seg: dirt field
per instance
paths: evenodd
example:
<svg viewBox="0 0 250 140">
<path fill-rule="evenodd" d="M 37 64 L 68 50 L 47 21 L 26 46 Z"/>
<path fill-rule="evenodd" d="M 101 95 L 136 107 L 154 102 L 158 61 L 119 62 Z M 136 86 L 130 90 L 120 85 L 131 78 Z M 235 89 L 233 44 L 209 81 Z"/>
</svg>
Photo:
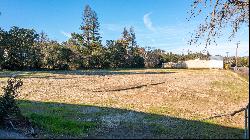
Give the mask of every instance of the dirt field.
<svg viewBox="0 0 250 140">
<path fill-rule="evenodd" d="M 215 115 L 229 113 L 242 107 L 245 107 L 248 102 L 248 81 L 245 79 L 230 71 L 222 70 L 185 70 L 144 69 L 140 70 L 128 70 L 110 71 L 106 70 L 94 71 L 62 71 L 16 72 L 0 72 L 1 88 L 5 85 L 8 76 L 15 74 L 22 78 L 24 83 L 19 98 L 20 106 L 24 114 L 32 119 L 39 127 L 40 132 L 38 137 L 47 138 L 242 138 L 244 125 L 244 113 L 239 113 L 232 117 L 223 117 L 207 120 L 201 120 Z M 44 122 L 52 119 L 61 120 L 55 125 Z M 72 121 L 72 127 L 62 125 L 62 122 Z M 77 122 L 83 123 L 82 125 L 76 126 Z"/>
</svg>

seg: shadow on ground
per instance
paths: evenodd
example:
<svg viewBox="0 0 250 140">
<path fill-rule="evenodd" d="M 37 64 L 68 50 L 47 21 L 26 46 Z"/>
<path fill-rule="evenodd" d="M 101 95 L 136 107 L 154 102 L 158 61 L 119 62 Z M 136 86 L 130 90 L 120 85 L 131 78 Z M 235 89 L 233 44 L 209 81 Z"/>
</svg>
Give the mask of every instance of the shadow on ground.
<svg viewBox="0 0 250 140">
<path fill-rule="evenodd" d="M 0 78 L 5 78 L 10 77 L 15 75 L 16 76 L 23 78 L 46 78 L 63 79 L 68 79 L 66 78 L 57 78 L 56 76 L 50 75 L 42 75 L 45 74 L 55 74 L 72 75 L 79 75 L 96 76 L 114 75 L 123 75 L 140 74 L 167 74 L 176 73 L 174 72 L 134 72 L 124 71 L 106 70 L 53 70 L 49 71 L 0 71 Z M 35 74 L 39 74 L 37 76 L 33 75 Z M 41 75 L 41 76 L 39 75 L 40 73 Z"/>
<path fill-rule="evenodd" d="M 39 102 L 35 101 L 19 100 L 18 102 L 23 114 L 29 118 L 40 130 L 38 133 L 39 138 L 107 138 L 111 139 L 142 138 L 151 138 L 155 139 L 164 138 L 178 139 L 183 138 L 189 138 L 196 139 L 204 138 L 209 139 L 222 138 L 239 139 L 243 138 L 243 129 L 233 128 L 214 124 L 210 122 L 206 122 L 177 118 L 173 116 L 168 116 L 139 112 L 131 110 L 114 108 L 85 105 L 77 105 L 60 103 L 50 102 Z"/>
</svg>

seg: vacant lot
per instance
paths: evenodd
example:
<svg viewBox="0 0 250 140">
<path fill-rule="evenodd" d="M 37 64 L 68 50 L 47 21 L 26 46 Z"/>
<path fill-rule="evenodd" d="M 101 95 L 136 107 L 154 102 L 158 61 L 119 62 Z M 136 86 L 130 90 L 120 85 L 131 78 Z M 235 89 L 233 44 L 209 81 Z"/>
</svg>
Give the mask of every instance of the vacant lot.
<svg viewBox="0 0 250 140">
<path fill-rule="evenodd" d="M 1 87 L 5 86 L 8 76 L 15 74 L 23 79 L 24 84 L 20 93 L 19 104 L 24 115 L 28 116 L 39 128 L 39 137 L 44 138 L 242 138 L 244 125 L 244 113 L 239 113 L 232 117 L 221 117 L 208 120 L 201 120 L 219 114 L 226 114 L 245 106 L 248 102 L 248 81 L 245 79 L 230 71 L 222 70 L 184 70 L 142 69 L 140 70 L 119 70 L 113 71 L 109 70 L 89 71 L 55 71 L 23 72 L 9 72 L 11 71 L 0 72 Z"/>
</svg>

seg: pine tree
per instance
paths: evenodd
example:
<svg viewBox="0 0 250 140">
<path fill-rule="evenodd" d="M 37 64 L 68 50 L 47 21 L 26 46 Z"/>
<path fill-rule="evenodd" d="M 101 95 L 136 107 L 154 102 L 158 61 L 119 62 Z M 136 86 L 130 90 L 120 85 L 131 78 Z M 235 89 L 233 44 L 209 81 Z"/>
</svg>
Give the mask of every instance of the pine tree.
<svg viewBox="0 0 250 140">
<path fill-rule="evenodd" d="M 120 42 L 122 45 L 126 50 L 126 55 L 128 55 L 129 51 L 129 46 L 131 39 L 131 37 L 127 29 L 126 28 L 125 26 L 124 29 L 122 33 L 122 40 L 121 38 Z"/>
<path fill-rule="evenodd" d="M 131 37 L 127 29 L 126 28 L 125 26 L 124 29 L 122 33 L 122 39 L 128 43 L 131 39 Z"/>
<path fill-rule="evenodd" d="M 89 46 L 90 42 L 90 38 L 91 24 L 91 17 L 92 11 L 89 5 L 86 5 L 84 10 L 83 17 L 83 22 L 80 29 L 83 31 L 82 38 L 83 36 L 83 43 L 84 45 Z"/>
<path fill-rule="evenodd" d="M 95 11 L 91 9 L 92 8 L 88 5 L 86 5 L 84 10 L 83 17 L 83 22 L 81 26 L 81 30 L 84 32 L 82 34 L 78 40 L 82 40 L 83 42 L 84 49 L 83 52 L 85 56 L 87 61 L 86 65 L 88 66 L 86 67 L 92 67 L 92 68 L 96 67 L 100 67 L 101 60 L 99 59 L 102 52 L 101 37 L 100 38 L 99 28 L 100 24 L 99 24 L 97 15 Z M 76 35 L 73 36 L 75 36 L 77 37 Z M 78 37 L 79 38 L 79 35 Z"/>
<path fill-rule="evenodd" d="M 81 26 L 81 29 L 83 32 L 82 36 L 83 38 L 84 45 L 88 47 L 92 44 L 96 44 L 100 45 L 101 43 L 101 39 L 99 31 L 100 30 L 99 28 L 100 24 L 99 24 L 97 15 L 95 11 L 93 11 L 89 5 L 86 5 L 84 11 L 83 18 L 83 22 Z"/>
<path fill-rule="evenodd" d="M 131 40 L 131 46 L 134 47 L 135 47 L 137 43 L 135 39 L 136 39 L 135 32 L 134 33 L 134 28 L 132 27 L 130 27 L 130 31 L 129 29 Z"/>
<path fill-rule="evenodd" d="M 100 45 L 101 41 L 100 39 L 101 39 L 99 31 L 100 30 L 99 28 L 100 24 L 99 24 L 97 15 L 95 11 L 92 11 L 91 20 L 92 25 L 91 26 L 91 39 L 92 43 L 97 43 L 97 44 L 99 43 Z"/>
</svg>

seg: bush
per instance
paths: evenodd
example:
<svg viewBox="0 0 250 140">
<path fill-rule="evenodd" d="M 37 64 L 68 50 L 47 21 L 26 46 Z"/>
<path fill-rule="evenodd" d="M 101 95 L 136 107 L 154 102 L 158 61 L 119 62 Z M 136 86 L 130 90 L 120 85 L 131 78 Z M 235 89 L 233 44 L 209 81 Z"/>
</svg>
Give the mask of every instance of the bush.
<svg viewBox="0 0 250 140">
<path fill-rule="evenodd" d="M 7 82 L 7 86 L 5 87 L 3 87 L 3 94 L 4 95 L 0 96 L 0 120 L 1 126 L 5 126 L 7 124 L 12 123 L 9 125 L 13 125 L 12 122 L 16 120 L 17 120 L 22 117 L 21 112 L 18 106 L 17 105 L 15 98 L 17 97 L 18 93 L 18 87 L 19 89 L 22 85 L 23 83 L 19 78 L 18 80 L 14 78 L 9 78 Z"/>
<path fill-rule="evenodd" d="M 59 64 L 58 67 L 59 70 L 69 70 L 69 65 L 67 64 Z"/>
</svg>

